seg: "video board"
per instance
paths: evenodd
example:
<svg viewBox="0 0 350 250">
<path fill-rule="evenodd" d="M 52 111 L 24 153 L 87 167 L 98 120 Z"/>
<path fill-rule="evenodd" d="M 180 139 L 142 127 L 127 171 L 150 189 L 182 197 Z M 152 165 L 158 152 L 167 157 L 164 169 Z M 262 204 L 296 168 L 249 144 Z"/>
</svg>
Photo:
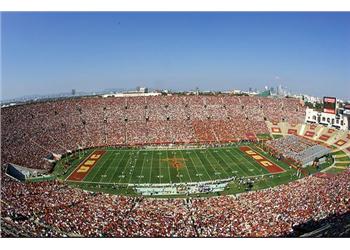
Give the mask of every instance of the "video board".
<svg viewBox="0 0 350 250">
<path fill-rule="evenodd" d="M 324 107 L 323 112 L 333 114 L 337 113 L 336 112 L 336 98 L 334 97 L 324 97 L 323 100 Z"/>
</svg>

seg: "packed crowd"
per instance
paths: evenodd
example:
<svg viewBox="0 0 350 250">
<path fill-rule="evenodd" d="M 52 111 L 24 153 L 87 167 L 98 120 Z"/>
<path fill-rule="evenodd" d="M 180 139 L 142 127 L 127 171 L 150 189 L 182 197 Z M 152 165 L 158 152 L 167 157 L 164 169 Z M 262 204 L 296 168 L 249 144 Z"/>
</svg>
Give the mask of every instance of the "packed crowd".
<svg viewBox="0 0 350 250">
<path fill-rule="evenodd" d="M 316 158 L 327 154 L 331 151 L 327 148 L 313 141 L 305 139 L 305 138 L 294 135 L 290 135 L 273 140 L 267 141 L 266 144 L 271 152 L 279 157 L 283 157 L 291 160 L 301 165 L 303 165 L 312 161 Z"/>
<path fill-rule="evenodd" d="M 247 134 L 269 133 L 264 120 L 281 120 L 293 122 L 297 121 L 302 122 L 306 109 L 295 99 L 289 98 L 273 99 L 254 97 L 243 97 L 219 95 L 215 96 L 185 96 L 175 95 L 171 96 L 132 97 L 108 98 L 97 97 L 70 99 L 34 103 L 3 108 L 1 117 L 2 129 L 1 140 L 3 144 L 1 150 L 3 163 L 9 162 L 33 168 L 49 168 L 49 165 L 45 159 L 50 158 L 53 154 L 58 155 L 81 148 L 114 145 L 158 144 L 181 143 L 185 144 L 192 143 L 225 142 L 248 139 Z"/>
<path fill-rule="evenodd" d="M 70 236 L 109 237 L 215 237 L 260 237 L 293 235 L 293 227 L 306 223 L 311 220 L 318 221 L 331 216 L 338 216 L 350 212 L 350 169 L 340 174 L 331 176 L 311 176 L 283 185 L 269 189 L 245 193 L 237 196 L 226 196 L 207 198 L 168 199 L 157 199 L 121 196 L 88 192 L 70 187 L 57 181 L 24 184 L 10 179 L 7 175 L 2 175 L 1 198 L 1 210 L 2 236 L 21 236 L 44 237 Z"/>
</svg>

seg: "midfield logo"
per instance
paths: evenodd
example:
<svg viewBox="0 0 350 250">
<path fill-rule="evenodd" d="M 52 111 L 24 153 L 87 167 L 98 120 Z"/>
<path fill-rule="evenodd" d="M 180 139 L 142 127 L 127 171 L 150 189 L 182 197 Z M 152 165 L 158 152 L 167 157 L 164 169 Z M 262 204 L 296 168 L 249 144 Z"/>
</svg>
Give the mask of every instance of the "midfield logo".
<svg viewBox="0 0 350 250">
<path fill-rule="evenodd" d="M 185 161 L 188 159 L 182 158 L 164 158 L 166 159 L 162 159 L 161 161 L 165 161 L 169 162 L 171 166 L 177 169 L 184 167 L 185 163 Z"/>
</svg>

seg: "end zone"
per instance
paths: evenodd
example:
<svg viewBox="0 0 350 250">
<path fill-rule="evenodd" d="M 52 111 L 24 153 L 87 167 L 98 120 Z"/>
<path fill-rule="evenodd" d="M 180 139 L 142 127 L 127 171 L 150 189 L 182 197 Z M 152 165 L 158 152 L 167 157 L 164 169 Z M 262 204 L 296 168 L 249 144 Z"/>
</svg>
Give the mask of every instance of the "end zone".
<svg viewBox="0 0 350 250">
<path fill-rule="evenodd" d="M 282 168 L 278 166 L 262 155 L 253 150 L 251 147 L 247 146 L 241 146 L 240 149 L 243 152 L 254 159 L 260 165 L 264 168 L 270 173 L 274 173 L 273 174 L 285 172 L 286 171 Z"/>
<path fill-rule="evenodd" d="M 97 150 L 95 151 L 94 151 L 80 164 L 78 166 L 67 178 L 66 180 L 71 181 L 82 181 L 88 174 L 96 164 L 97 162 L 106 151 L 104 150 Z"/>
</svg>

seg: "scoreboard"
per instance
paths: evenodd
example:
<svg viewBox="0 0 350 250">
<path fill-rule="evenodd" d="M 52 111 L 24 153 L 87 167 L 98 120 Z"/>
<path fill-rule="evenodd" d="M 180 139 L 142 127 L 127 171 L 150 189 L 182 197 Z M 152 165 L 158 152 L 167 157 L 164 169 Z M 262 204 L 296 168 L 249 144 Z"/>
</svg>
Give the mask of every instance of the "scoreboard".
<svg viewBox="0 0 350 250">
<path fill-rule="evenodd" d="M 336 98 L 334 97 L 324 97 L 323 100 L 323 106 L 324 104 L 323 112 L 326 113 L 332 114 L 336 114 Z"/>
</svg>

